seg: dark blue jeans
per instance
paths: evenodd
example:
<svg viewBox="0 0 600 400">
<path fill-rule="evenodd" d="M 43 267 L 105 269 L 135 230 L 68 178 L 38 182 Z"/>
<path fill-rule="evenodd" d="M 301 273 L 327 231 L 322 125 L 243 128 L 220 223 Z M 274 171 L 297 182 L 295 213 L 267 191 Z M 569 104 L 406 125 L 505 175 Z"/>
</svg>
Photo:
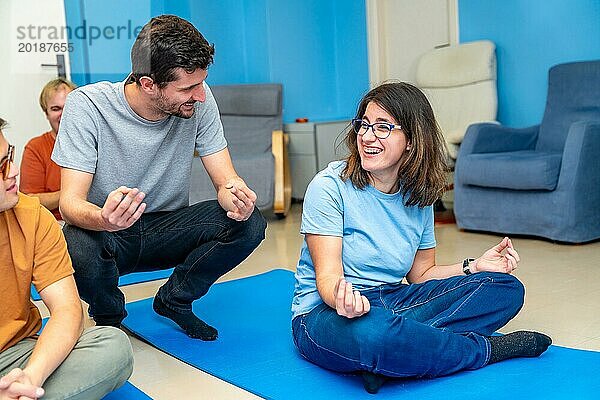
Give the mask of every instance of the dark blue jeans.
<svg viewBox="0 0 600 400">
<path fill-rule="evenodd" d="M 157 294 L 164 304 L 172 310 L 183 313 L 191 311 L 191 303 L 206 294 L 210 286 L 221 276 L 235 267 L 251 253 L 265 237 L 266 222 L 257 208 L 248 220 L 240 222 L 230 219 L 216 201 L 203 202 L 175 211 L 144 214 L 131 228 L 116 232 L 101 232 L 86 230 L 67 224 L 63 230 L 75 271 L 74 275 L 81 298 L 90 305 L 90 313 L 99 325 L 118 325 L 126 316 L 124 295 L 118 288 L 118 277 L 129 273 L 164 269 L 175 267 L 174 272 Z"/>
<path fill-rule="evenodd" d="M 497 273 L 477 273 L 469 276 L 459 276 L 441 280 L 434 280 L 418 284 L 388 284 L 361 292 L 369 299 L 371 306 L 370 312 L 358 318 L 350 319 L 337 315 L 336 311 L 325 304 L 320 305 L 307 314 L 296 317 L 292 323 L 294 341 L 301 354 L 310 361 L 324 368 L 341 372 L 367 371 L 392 377 L 434 377 L 446 375 L 465 369 L 476 369 L 487 365 L 490 355 L 490 345 L 486 337 L 505 324 L 518 313 L 524 302 L 524 286 L 512 275 Z"/>
</svg>

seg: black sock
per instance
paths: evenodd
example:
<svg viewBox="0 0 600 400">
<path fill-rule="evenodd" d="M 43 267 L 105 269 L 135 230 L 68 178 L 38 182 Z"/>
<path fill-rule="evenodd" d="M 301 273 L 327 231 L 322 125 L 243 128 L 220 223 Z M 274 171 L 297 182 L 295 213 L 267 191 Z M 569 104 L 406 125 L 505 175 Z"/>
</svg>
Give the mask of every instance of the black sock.
<svg viewBox="0 0 600 400">
<path fill-rule="evenodd" d="M 153 308 L 156 313 L 172 320 L 184 330 L 188 336 L 206 341 L 212 341 L 217 339 L 218 335 L 218 331 L 200 319 L 190 311 L 189 313 L 178 313 L 166 307 L 160 299 L 156 296 L 153 303 Z"/>
<path fill-rule="evenodd" d="M 121 329 L 122 327 L 121 323 L 115 323 L 113 322 L 109 323 L 101 321 L 95 321 L 95 326 L 110 326 L 116 328 Z"/>
<path fill-rule="evenodd" d="M 94 316 L 95 325 L 98 326 L 111 326 L 117 328 L 121 328 L 121 321 L 117 322 L 113 320 L 104 320 L 100 318 L 95 318 Z"/>
<path fill-rule="evenodd" d="M 526 331 L 518 331 L 502 336 L 493 336 L 488 338 L 491 348 L 491 354 L 489 364 L 505 360 L 510 358 L 521 357 L 537 357 L 547 350 L 552 342 L 551 338 L 541 333 Z"/>
<path fill-rule="evenodd" d="M 364 370 L 361 374 L 363 381 L 363 385 L 366 391 L 371 394 L 376 394 L 384 383 L 386 379 L 386 377 L 382 375 L 375 374 Z"/>
</svg>

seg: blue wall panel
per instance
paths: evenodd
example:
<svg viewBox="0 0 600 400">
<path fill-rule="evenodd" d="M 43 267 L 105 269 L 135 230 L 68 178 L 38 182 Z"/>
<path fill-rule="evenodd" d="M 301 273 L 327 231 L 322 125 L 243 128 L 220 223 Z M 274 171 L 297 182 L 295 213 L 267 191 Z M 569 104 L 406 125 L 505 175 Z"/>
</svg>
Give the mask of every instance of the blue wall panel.
<svg viewBox="0 0 600 400">
<path fill-rule="evenodd" d="M 243 7 L 243 2 L 238 0 L 199 0 L 190 2 L 191 13 L 190 20 L 209 42 L 215 44 L 215 58 L 214 65 L 209 68 L 208 84 L 243 83 L 247 81 L 246 72 L 247 62 L 245 52 L 246 47 L 245 40 L 245 24 L 246 20 Z"/>
<path fill-rule="evenodd" d="M 335 37 L 336 73 L 336 78 L 338 113 L 344 116 L 354 117 L 360 99 L 369 90 L 368 69 L 367 32 L 365 3 L 360 1 L 335 0 L 334 5 L 334 12 L 336 16 L 334 33 Z"/>
<path fill-rule="evenodd" d="M 277 54 L 270 54 L 269 41 L 269 26 L 272 22 L 268 17 L 267 0 L 246 0 L 244 3 L 245 48 L 244 57 L 246 65 L 246 76 L 247 82 L 274 82 L 272 78 L 272 73 L 271 57 Z"/>
<path fill-rule="evenodd" d="M 98 1 L 92 0 L 65 0 L 68 25 L 72 27 L 82 25 L 84 20 L 88 26 L 100 27 L 141 26 L 153 16 L 165 13 L 178 15 L 191 21 L 216 49 L 215 62 L 209 69 L 209 84 L 226 84 L 275 82 L 284 84 L 284 120 L 288 122 L 300 117 L 318 120 L 344 119 L 352 116 L 359 98 L 368 88 L 368 73 L 365 0 L 176 0 L 132 0 L 125 3 L 119 0 Z M 72 78 L 78 85 L 102 80 L 121 81 L 130 71 L 129 53 L 136 35 L 132 35 L 116 39 L 103 38 L 92 40 L 73 39 L 75 50 L 71 55 Z"/>
<path fill-rule="evenodd" d="M 482 39 L 489 39 L 496 43 L 498 63 L 499 121 L 507 125 L 516 127 L 536 124 L 540 122 L 544 111 L 547 87 L 547 73 L 549 68 L 557 63 L 596 59 L 600 59 L 600 0 L 506 0 L 502 1 L 488 0 L 459 0 L 459 12 L 460 42 L 466 42 Z"/>
<path fill-rule="evenodd" d="M 80 85 L 103 80 L 116 81 L 124 79 L 130 71 L 130 50 L 137 34 L 143 25 L 152 17 L 166 12 L 164 0 L 130 0 L 126 3 L 120 0 L 105 0 L 101 2 L 93 0 L 65 0 L 65 7 L 67 23 L 72 33 L 71 41 L 74 46 L 74 50 L 71 54 L 71 68 L 72 78 L 75 83 Z"/>
<path fill-rule="evenodd" d="M 268 41 L 271 57 L 271 76 L 274 81 L 284 82 L 284 90 L 287 94 L 285 108 L 287 119 L 306 117 L 313 119 L 319 119 L 337 115 L 336 77 L 333 26 L 334 15 L 331 1 L 310 0 L 291 2 L 283 2 L 275 0 L 270 2 L 269 13 L 269 20 L 274 22 L 269 25 Z"/>
</svg>

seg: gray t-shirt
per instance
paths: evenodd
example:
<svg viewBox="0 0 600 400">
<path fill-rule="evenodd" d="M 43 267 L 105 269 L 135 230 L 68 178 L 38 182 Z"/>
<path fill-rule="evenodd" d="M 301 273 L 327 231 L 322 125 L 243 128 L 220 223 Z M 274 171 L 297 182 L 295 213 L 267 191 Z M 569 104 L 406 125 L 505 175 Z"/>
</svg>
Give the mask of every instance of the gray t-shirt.
<svg viewBox="0 0 600 400">
<path fill-rule="evenodd" d="M 216 102 L 206 82 L 206 102 L 196 102 L 194 115 L 188 119 L 172 116 L 160 121 L 148 121 L 136 114 L 127 103 L 124 93 L 125 81 L 116 83 L 100 82 L 79 88 L 70 93 L 67 97 L 52 158 L 59 166 L 94 174 L 87 200 L 101 208 L 109 193 L 121 186 L 136 187 L 146 193 L 147 212 L 176 210 L 188 206 L 192 161 L 196 149 L 201 157 L 223 150 L 227 146 Z"/>
</svg>

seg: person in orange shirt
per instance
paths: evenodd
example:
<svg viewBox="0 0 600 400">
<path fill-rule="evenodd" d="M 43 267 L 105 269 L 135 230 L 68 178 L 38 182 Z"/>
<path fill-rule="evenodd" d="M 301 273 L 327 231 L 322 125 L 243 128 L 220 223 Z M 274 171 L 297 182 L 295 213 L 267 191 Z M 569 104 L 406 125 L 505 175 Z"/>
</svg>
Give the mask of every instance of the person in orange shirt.
<svg viewBox="0 0 600 400">
<path fill-rule="evenodd" d="M 133 362 L 131 345 L 126 335 L 118 329 L 111 327 L 95 327 L 83 330 L 81 303 L 73 276 L 73 269 L 63 234 L 51 213 L 40 205 L 39 199 L 19 193 L 17 184 L 18 168 L 13 165 L 14 146 L 9 145 L 2 132 L 6 122 L 0 118 L 0 277 L 0 292 L 4 295 L 0 305 L 0 400 L 11 399 L 30 400 L 39 399 L 100 399 L 105 395 L 123 384 L 131 374 Z M 38 335 L 42 322 L 39 310 L 30 300 L 29 289 L 33 282 L 50 313 L 50 317 L 43 331 Z"/>
<path fill-rule="evenodd" d="M 61 117 L 67 94 L 76 88 L 75 84 L 63 78 L 57 78 L 47 83 L 41 91 L 39 103 L 50 125 L 51 130 L 30 140 L 25 147 L 21 164 L 21 174 L 20 183 L 21 191 L 31 196 L 39 198 L 41 204 L 52 211 L 57 220 L 63 220 L 58 209 L 61 185 L 60 180 L 60 167 L 51 160 L 51 155 L 59 128 Z"/>
</svg>

